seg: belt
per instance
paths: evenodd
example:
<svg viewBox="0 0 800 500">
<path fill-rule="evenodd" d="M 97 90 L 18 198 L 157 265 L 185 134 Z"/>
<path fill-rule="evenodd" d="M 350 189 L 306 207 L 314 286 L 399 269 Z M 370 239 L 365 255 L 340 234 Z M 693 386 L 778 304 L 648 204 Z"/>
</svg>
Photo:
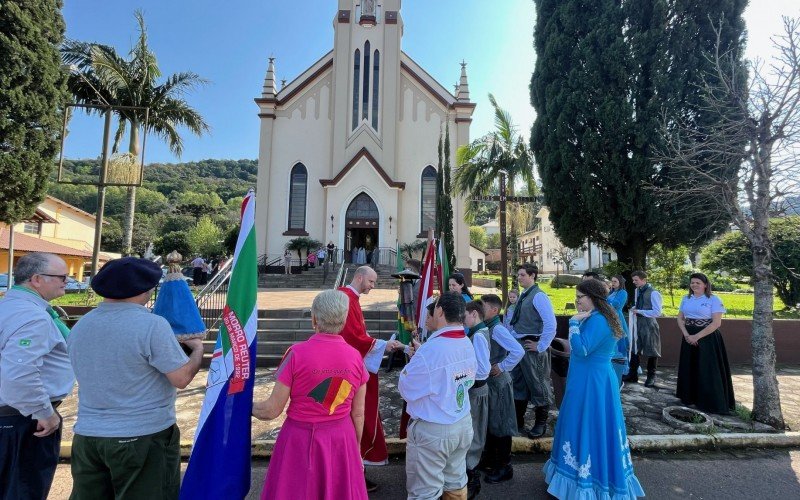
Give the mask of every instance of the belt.
<svg viewBox="0 0 800 500">
<path fill-rule="evenodd" d="M 475 389 L 482 387 L 486 385 L 488 379 L 484 379 L 482 380 L 475 380 L 473 385 L 470 389 L 470 390 Z"/>
<path fill-rule="evenodd" d="M 23 416 L 17 409 L 11 406 L 0 406 L 0 417 L 6 417 Z M 52 401 L 51 404 L 54 409 L 55 409 L 63 402 L 60 400 L 56 401 Z"/>
</svg>

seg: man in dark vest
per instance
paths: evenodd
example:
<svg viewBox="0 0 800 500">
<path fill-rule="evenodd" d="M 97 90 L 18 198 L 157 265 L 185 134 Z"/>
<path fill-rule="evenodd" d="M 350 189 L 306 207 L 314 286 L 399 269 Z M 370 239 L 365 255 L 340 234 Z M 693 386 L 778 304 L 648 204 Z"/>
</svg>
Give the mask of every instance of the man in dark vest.
<svg viewBox="0 0 800 500">
<path fill-rule="evenodd" d="M 630 310 L 635 316 L 635 349 L 632 353 L 628 375 L 623 378 L 623 382 L 637 383 L 640 363 L 640 354 L 647 357 L 647 376 L 644 386 L 653 388 L 655 384 L 657 363 L 661 353 L 660 331 L 656 318 L 660 316 L 662 311 L 662 298 L 659 292 L 653 289 L 647 281 L 647 274 L 643 271 L 633 271 L 631 280 L 636 287 L 634 298 L 634 307 Z"/>
<path fill-rule="evenodd" d="M 551 378 L 551 361 L 548 349 L 556 334 L 556 319 L 550 299 L 537 285 L 538 269 L 535 265 L 527 263 L 518 268 L 517 278 L 524 290 L 517 302 L 510 324 L 515 338 L 524 348 L 526 352 L 521 361 L 512 371 L 517 424 L 520 431 L 524 431 L 524 417 L 529 401 L 533 404 L 535 412 L 535 423 L 527 434 L 532 439 L 542 437 L 546 430 L 549 408 L 554 402 Z"/>
</svg>

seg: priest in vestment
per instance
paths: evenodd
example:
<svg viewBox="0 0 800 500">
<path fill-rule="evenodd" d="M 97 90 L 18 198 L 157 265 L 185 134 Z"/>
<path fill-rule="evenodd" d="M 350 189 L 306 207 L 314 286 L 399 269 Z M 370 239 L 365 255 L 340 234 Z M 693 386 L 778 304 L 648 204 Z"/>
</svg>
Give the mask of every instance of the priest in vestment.
<svg viewBox="0 0 800 500">
<path fill-rule="evenodd" d="M 349 311 L 344 327 L 340 334 L 343 339 L 363 356 L 366 367 L 370 374 L 366 392 L 364 428 L 360 445 L 365 465 L 383 465 L 388 463 L 388 453 L 378 405 L 379 392 L 377 375 L 384 353 L 403 348 L 403 344 L 395 340 L 388 341 L 374 338 L 367 334 L 365 322 L 359 300 L 360 294 L 367 294 L 375 285 L 377 278 L 376 272 L 368 266 L 361 266 L 355 272 L 350 285 L 339 288 L 349 298 Z M 368 481 L 368 491 L 374 491 L 378 486 Z"/>
</svg>

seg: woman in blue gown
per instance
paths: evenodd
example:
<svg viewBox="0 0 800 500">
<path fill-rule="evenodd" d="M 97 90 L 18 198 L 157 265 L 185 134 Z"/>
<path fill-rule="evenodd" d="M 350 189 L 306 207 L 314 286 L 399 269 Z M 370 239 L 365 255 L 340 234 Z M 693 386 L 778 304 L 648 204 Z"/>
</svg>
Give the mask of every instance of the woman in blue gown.
<svg viewBox="0 0 800 500">
<path fill-rule="evenodd" d="M 622 377 L 628 373 L 629 346 L 630 346 L 629 332 L 623 309 L 627 302 L 628 294 L 625 288 L 625 278 L 620 275 L 616 275 L 611 278 L 611 290 L 607 299 L 609 303 L 617 312 L 625 335 L 617 342 L 617 351 L 612 358 L 612 367 L 618 378 L 618 385 L 622 387 Z"/>
<path fill-rule="evenodd" d="M 449 276 L 448 283 L 448 287 L 449 291 L 453 291 L 461 294 L 462 297 L 466 303 L 473 301 L 473 294 L 469 290 L 469 289 L 466 285 L 465 278 L 462 273 L 454 273 Z"/>
<path fill-rule="evenodd" d="M 607 499 L 612 500 L 633 499 L 644 496 L 644 491 L 634 473 L 628 444 L 617 379 L 610 362 L 617 349 L 617 341 L 624 335 L 618 314 L 608 302 L 606 286 L 598 280 L 586 280 L 576 286 L 576 306 L 579 312 L 570 319 L 569 337 L 571 348 L 570 366 L 565 391 L 556 426 L 551 457 L 544 467 L 545 481 L 549 484 L 548 493 L 560 499 Z"/>
</svg>

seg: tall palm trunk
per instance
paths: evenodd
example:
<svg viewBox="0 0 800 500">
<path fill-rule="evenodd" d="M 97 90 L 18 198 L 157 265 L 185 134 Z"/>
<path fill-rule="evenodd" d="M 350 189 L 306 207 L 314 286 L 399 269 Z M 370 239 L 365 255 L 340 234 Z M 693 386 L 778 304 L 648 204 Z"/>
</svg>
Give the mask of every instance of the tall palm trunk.
<svg viewBox="0 0 800 500">
<path fill-rule="evenodd" d="M 129 186 L 127 192 L 127 199 L 125 211 L 123 230 L 123 255 L 130 255 L 133 253 L 132 244 L 132 236 L 134 221 L 136 202 L 136 186 Z M 139 141 L 139 130 L 137 121 L 131 121 L 130 125 L 131 129 L 130 132 L 129 153 L 133 155 L 138 160 L 140 152 Z"/>
<path fill-rule="evenodd" d="M 509 221 L 509 232 L 508 245 L 510 248 L 509 274 L 511 278 L 511 289 L 518 289 L 517 275 L 516 271 L 519 264 L 519 254 L 517 218 L 517 214 L 515 213 L 506 219 Z M 509 197 L 515 196 L 514 179 L 513 175 L 507 176 L 507 187 L 506 191 Z M 509 204 L 507 202 L 506 206 L 508 211 Z"/>
</svg>

